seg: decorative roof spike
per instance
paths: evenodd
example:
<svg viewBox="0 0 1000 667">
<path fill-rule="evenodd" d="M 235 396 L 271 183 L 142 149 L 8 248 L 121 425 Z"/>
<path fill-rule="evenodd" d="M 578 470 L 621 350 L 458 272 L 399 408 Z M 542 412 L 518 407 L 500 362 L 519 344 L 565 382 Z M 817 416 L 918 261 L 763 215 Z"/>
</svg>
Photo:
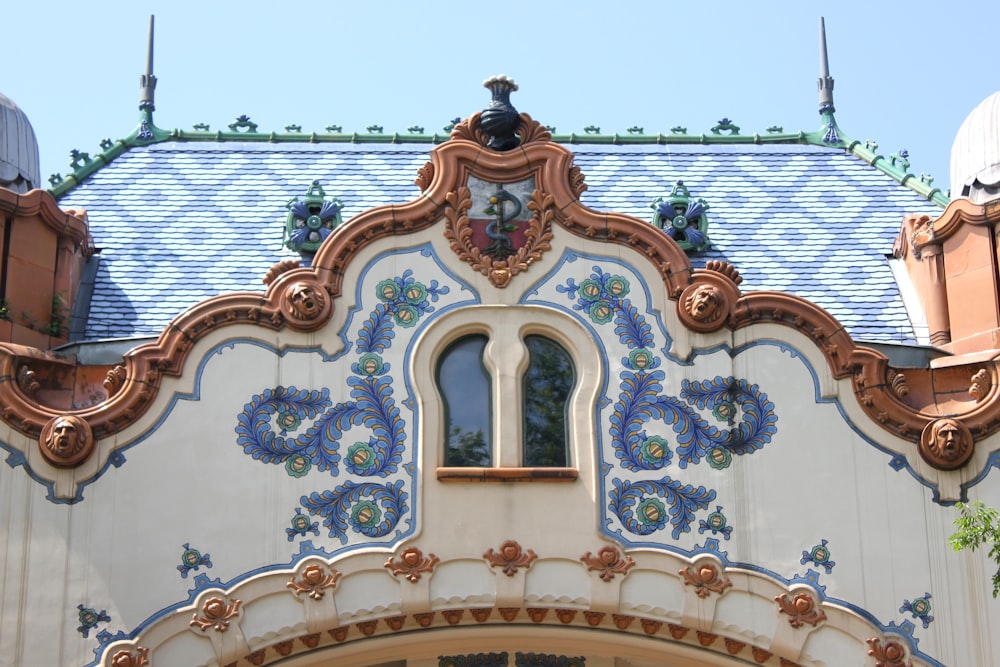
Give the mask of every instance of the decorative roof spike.
<svg viewBox="0 0 1000 667">
<path fill-rule="evenodd" d="M 679 179 L 667 198 L 659 197 L 649 205 L 653 212 L 651 223 L 662 230 L 679 244 L 682 249 L 688 252 L 697 252 L 709 248 L 711 244 L 707 231 L 708 225 L 707 212 L 709 205 L 702 199 L 692 199 L 688 189 Z"/>
<path fill-rule="evenodd" d="M 497 151 L 508 151 L 520 145 L 520 140 L 517 136 L 516 132 L 520 119 L 517 111 L 510 102 L 510 93 L 518 90 L 518 86 L 514 80 L 504 75 L 498 75 L 484 81 L 483 86 L 490 90 L 492 94 L 491 102 L 481 114 L 480 127 L 490 138 L 487 143 L 487 147 Z"/>
<path fill-rule="evenodd" d="M 154 100 L 154 96 L 157 79 L 153 73 L 154 37 L 154 15 L 151 15 L 149 23 L 148 44 L 147 50 L 146 71 L 141 77 L 140 82 L 141 90 L 139 110 L 147 110 L 151 112 L 155 110 Z"/>
<path fill-rule="evenodd" d="M 835 112 L 833 96 L 834 80 L 830 75 L 829 68 L 824 18 L 820 16 L 820 76 L 817 82 L 819 94 L 819 111 L 821 114 L 825 112 L 831 113 Z"/>
<path fill-rule="evenodd" d="M 299 253 L 307 263 L 311 263 L 312 258 L 322 243 L 336 227 L 342 223 L 341 211 L 342 205 L 338 199 L 334 198 L 327 199 L 325 193 L 318 180 L 314 180 L 302 201 L 297 197 L 286 204 L 289 211 L 285 227 L 287 238 L 285 245 L 290 249 Z"/>
</svg>

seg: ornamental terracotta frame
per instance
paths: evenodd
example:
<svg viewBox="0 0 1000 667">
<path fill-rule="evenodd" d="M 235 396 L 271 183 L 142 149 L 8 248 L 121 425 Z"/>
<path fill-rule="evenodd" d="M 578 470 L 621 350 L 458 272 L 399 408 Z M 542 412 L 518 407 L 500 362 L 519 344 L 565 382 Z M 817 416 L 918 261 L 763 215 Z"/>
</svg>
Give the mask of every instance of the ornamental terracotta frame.
<svg viewBox="0 0 1000 667">
<path fill-rule="evenodd" d="M 588 567 L 589 552 L 574 559 L 564 554 L 532 554 L 531 564 L 544 563 L 563 572 L 562 579 L 582 573 L 590 588 L 589 600 L 556 605 L 546 602 L 544 583 L 535 581 L 528 596 L 527 567 L 518 568 L 513 578 L 489 563 L 489 550 L 481 546 L 483 566 L 497 586 L 492 603 L 470 593 L 471 599 L 434 599 L 431 580 L 439 577 L 441 587 L 454 591 L 462 575 L 448 566 L 475 560 L 470 553 L 440 559 L 423 551 L 438 551 L 433 544 L 393 552 L 418 554 L 426 564 L 417 576 L 400 576 L 385 571 L 393 561 L 392 554 L 384 565 L 372 554 L 350 554 L 329 559 L 313 555 L 290 567 L 259 574 L 227 587 L 209 587 L 199 591 L 191 603 L 177 605 L 127 637 L 102 646 L 95 665 L 115 667 L 114 658 L 122 653 L 149 654 L 155 664 L 157 650 L 182 633 L 192 633 L 209 643 L 218 664 L 269 665 L 315 652 L 320 659 L 353 665 L 370 665 L 380 647 L 390 646 L 379 661 L 402 658 L 411 642 L 440 640 L 443 636 L 472 646 L 469 634 L 511 629 L 521 636 L 536 629 L 554 636 L 567 632 L 580 639 L 613 645 L 639 641 L 649 643 L 656 656 L 688 655 L 708 660 L 708 664 L 757 664 L 796 667 L 811 634 L 830 628 L 851 638 L 867 652 L 892 648 L 902 656 L 901 664 L 928 665 L 927 656 L 916 652 L 907 635 L 878 627 L 870 618 L 822 596 L 810 585 L 798 582 L 787 584 L 767 574 L 727 564 L 712 553 L 690 557 L 639 550 L 623 554 L 627 564 L 617 576 L 602 576 L 601 568 Z M 679 608 L 657 613 L 622 592 L 628 578 L 638 572 L 677 584 L 684 593 Z M 751 636 L 759 627 L 747 616 L 742 628 L 727 616 L 721 632 L 718 603 L 723 597 L 737 595 L 756 599 L 772 608 L 776 621 L 770 635 Z M 302 619 L 274 618 L 273 624 L 249 638 L 242 628 L 243 617 L 257 605 L 264 607 L 284 595 L 302 605 Z M 335 600 L 338 593 L 367 581 L 363 575 L 381 573 L 394 579 L 398 601 L 351 596 L 369 606 L 346 608 Z M 720 584 L 706 589 L 691 578 L 690 570 L 709 571 Z M 322 574 L 327 584 L 309 587 L 302 584 L 307 571 Z M 595 543 L 594 550 L 618 549 Z M 257 618 L 272 617 L 258 608 Z M 796 609 L 788 601 L 806 602 Z"/>
<path fill-rule="evenodd" d="M 207 299 L 178 315 L 152 343 L 139 346 L 123 355 L 124 380 L 101 404 L 71 412 L 36 400 L 19 386 L 16 375 L 22 366 L 66 363 L 43 351 L 10 344 L 0 344 L 0 418 L 21 434 L 37 441 L 45 424 L 62 414 L 72 414 L 88 423 L 96 441 L 110 438 L 137 421 L 149 409 L 166 376 L 180 377 L 193 345 L 206 336 L 230 325 L 247 324 L 271 330 L 315 331 L 328 322 L 344 287 L 345 268 L 360 251 L 379 239 L 420 231 L 442 222 L 455 200 L 450 196 L 473 174 L 482 179 L 509 184 L 534 175 L 537 189 L 551 199 L 552 223 L 581 238 L 630 247 L 645 256 L 661 278 L 668 297 L 679 304 L 689 286 L 713 284 L 726 295 L 726 315 L 710 327 L 693 327 L 693 319 L 681 312 L 680 320 L 698 333 L 722 328 L 734 331 L 760 323 L 778 324 L 806 335 L 823 355 L 835 380 L 850 379 L 859 407 L 880 429 L 913 444 L 913 461 L 921 432 L 933 419 L 948 416 L 959 420 L 979 439 L 1000 431 L 1000 391 L 996 391 L 997 368 L 992 360 L 971 365 L 970 370 L 988 369 L 993 387 L 985 397 L 960 414 L 936 414 L 902 401 L 893 384 L 897 374 L 884 354 L 854 342 L 841 324 L 821 307 L 788 293 L 766 291 L 740 292 L 738 271 L 729 264 L 718 262 L 697 270 L 674 241 L 646 222 L 622 214 L 601 212 L 586 207 L 579 199 L 587 186 L 570 150 L 551 141 L 550 133 L 526 114 L 521 114 L 522 145 L 503 154 L 486 148 L 478 128 L 479 114 L 474 114 L 454 128 L 450 141 L 434 147 L 415 181 L 423 193 L 409 203 L 384 205 L 367 210 L 335 230 L 318 251 L 310 268 L 297 268 L 285 261 L 268 272 L 266 292 L 232 292 Z M 34 192 L 15 198 L 0 196 L 0 210 L 30 211 L 39 206 L 50 219 L 79 235 L 82 222 Z M 289 311 L 285 294 L 297 283 L 305 283 L 325 291 L 328 298 L 319 316 L 303 320 Z M 962 221 L 976 222 L 985 215 L 981 207 L 955 201 L 942 216 L 941 233 Z"/>
<path fill-rule="evenodd" d="M 89 244 L 89 238 L 84 211 L 75 209 L 60 209 L 51 194 L 47 191 L 38 189 L 21 194 L 0 187 L 0 213 L 16 216 L 38 216 L 49 227 L 62 237 L 69 239 L 77 246 Z"/>
</svg>

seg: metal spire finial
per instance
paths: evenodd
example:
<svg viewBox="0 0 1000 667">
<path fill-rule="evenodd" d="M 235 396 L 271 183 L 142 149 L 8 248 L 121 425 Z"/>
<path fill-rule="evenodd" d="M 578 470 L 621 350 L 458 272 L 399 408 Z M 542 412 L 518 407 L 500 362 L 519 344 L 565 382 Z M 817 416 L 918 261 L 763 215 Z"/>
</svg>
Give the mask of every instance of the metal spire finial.
<svg viewBox="0 0 1000 667">
<path fill-rule="evenodd" d="M 820 16 L 820 77 L 817 82 L 819 94 L 819 111 L 821 114 L 827 112 L 833 113 L 835 111 L 833 98 L 834 80 L 830 75 L 829 68 L 827 49 L 824 18 Z"/>
<path fill-rule="evenodd" d="M 140 110 L 155 111 L 154 100 L 154 95 L 157 80 L 153 73 L 154 35 L 154 15 L 150 15 L 146 68 L 146 73 L 141 76 L 141 83 Z"/>
</svg>

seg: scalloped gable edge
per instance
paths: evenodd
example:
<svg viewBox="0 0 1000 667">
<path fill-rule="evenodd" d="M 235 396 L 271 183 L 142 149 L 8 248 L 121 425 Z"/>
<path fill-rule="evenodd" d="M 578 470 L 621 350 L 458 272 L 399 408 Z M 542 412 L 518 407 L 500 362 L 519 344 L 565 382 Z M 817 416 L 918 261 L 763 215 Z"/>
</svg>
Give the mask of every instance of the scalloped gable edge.
<svg viewBox="0 0 1000 667">
<path fill-rule="evenodd" d="M 666 295 L 675 303 L 680 321 L 693 331 L 736 330 L 764 323 L 781 325 L 805 335 L 824 356 L 834 380 L 850 379 L 860 408 L 879 428 L 905 441 L 918 442 L 925 427 L 941 415 L 902 402 L 894 388 L 895 371 L 884 354 L 855 342 L 836 318 L 812 302 L 784 292 L 739 292 L 737 271 L 726 262 L 696 270 L 676 242 L 643 221 L 622 214 L 594 211 L 578 200 L 587 187 L 569 149 L 550 140 L 548 132 L 538 132 L 518 149 L 502 155 L 475 142 L 478 113 L 455 129 L 452 140 L 434 148 L 416 180 L 424 193 L 409 203 L 384 205 L 363 212 L 335 231 L 320 248 L 311 267 L 276 271 L 263 294 L 247 292 L 224 294 L 203 301 L 176 317 L 154 342 L 134 348 L 124 356 L 121 375 L 106 401 L 82 410 L 66 410 L 34 400 L 18 386 L 17 375 L 22 364 L 45 363 L 45 356 L 14 345 L 0 344 L 0 416 L 16 431 L 37 441 L 45 425 L 58 416 L 70 414 L 85 421 L 96 439 L 110 438 L 137 421 L 149 408 L 159 392 L 164 376 L 182 376 L 193 345 L 218 329 L 241 323 L 272 330 L 314 331 L 325 325 L 333 311 L 333 301 L 343 294 L 345 268 L 363 249 L 383 238 L 426 230 L 455 208 L 453 191 L 460 173 L 474 165 L 479 176 L 501 178 L 506 182 L 537 173 L 539 186 L 554 200 L 554 223 L 578 237 L 630 247 L 645 257 L 661 278 Z M 705 285 L 715 287 L 725 298 L 726 316 L 707 327 L 686 312 L 684 296 Z M 958 417 L 977 437 L 1000 431 L 1000 391 L 994 391 Z M 320 317 L 300 319 L 289 305 L 289 294 L 303 283 L 328 296 Z M 101 466 L 115 452 L 103 450 Z M 528 126 L 538 126 L 525 113 L 521 116 Z M 993 361 L 987 361 L 993 377 L 998 376 Z"/>
</svg>

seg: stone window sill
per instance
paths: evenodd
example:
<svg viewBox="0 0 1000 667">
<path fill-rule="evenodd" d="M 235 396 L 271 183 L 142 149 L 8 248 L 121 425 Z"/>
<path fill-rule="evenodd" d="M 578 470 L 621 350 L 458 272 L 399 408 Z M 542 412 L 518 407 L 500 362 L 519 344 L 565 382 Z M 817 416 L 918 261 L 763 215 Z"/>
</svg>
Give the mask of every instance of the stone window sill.
<svg viewBox="0 0 1000 667">
<path fill-rule="evenodd" d="M 579 475 L 578 470 L 574 468 L 560 467 L 542 468 L 538 467 L 511 467 L 501 468 L 469 467 L 438 467 L 436 471 L 438 480 L 443 483 L 479 482 L 494 483 L 550 482 L 559 483 L 575 482 Z"/>
</svg>

